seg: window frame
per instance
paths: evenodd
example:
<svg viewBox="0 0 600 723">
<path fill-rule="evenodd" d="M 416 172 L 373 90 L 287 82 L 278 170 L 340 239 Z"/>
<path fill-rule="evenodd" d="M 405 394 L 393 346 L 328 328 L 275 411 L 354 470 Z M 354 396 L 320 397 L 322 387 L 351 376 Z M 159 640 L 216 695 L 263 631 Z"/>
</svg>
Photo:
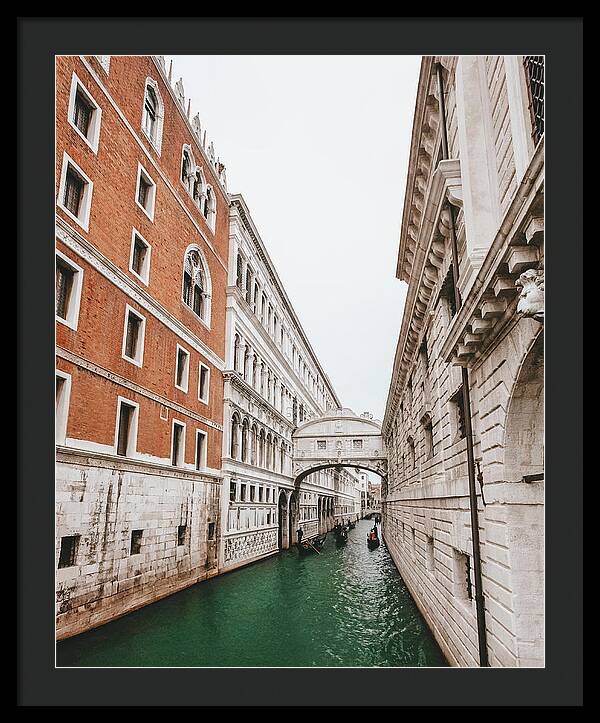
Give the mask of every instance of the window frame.
<svg viewBox="0 0 600 723">
<path fill-rule="evenodd" d="M 59 257 L 64 264 L 70 267 L 74 274 L 72 287 L 68 305 L 67 319 L 58 316 L 55 312 L 55 320 L 76 331 L 78 327 L 78 322 L 83 283 L 83 278 L 84 270 L 70 258 L 56 248 L 55 253 L 55 257 Z M 55 275 L 57 270 L 57 265 L 55 260 Z"/>
<path fill-rule="evenodd" d="M 93 190 L 93 182 L 83 171 L 80 167 L 71 157 L 68 153 L 64 152 L 61 171 L 61 176 L 56 204 L 64 213 L 85 231 L 89 232 L 89 226 L 91 206 Z M 84 182 L 84 186 L 79 216 L 77 216 L 65 206 L 63 202 L 67 175 L 69 165 L 80 176 Z"/>
<path fill-rule="evenodd" d="M 180 468 L 185 467 L 186 431 L 187 424 L 178 419 L 174 418 L 173 417 L 171 427 L 170 463 L 172 467 Z M 181 444 L 179 451 L 178 449 L 180 460 L 173 461 L 173 457 L 175 437 L 174 430 L 175 432 L 175 425 L 182 427 L 182 433 L 180 439 Z"/>
<path fill-rule="evenodd" d="M 149 76 L 145 79 L 141 118 L 141 129 L 142 133 L 156 153 L 160 156 L 162 147 L 162 143 L 164 122 L 164 102 L 161 95 L 158 82 Z M 146 98 L 149 86 L 151 87 L 156 97 L 157 103 L 157 109 L 155 123 L 155 129 L 154 138 L 149 135 L 145 129 L 145 114 Z"/>
<path fill-rule="evenodd" d="M 73 73 L 72 77 L 69 100 L 68 111 L 68 122 L 78 135 L 82 138 L 96 155 L 98 151 L 101 123 L 102 109 L 76 73 Z M 90 127 L 88 130 L 88 136 L 84 135 L 74 121 L 74 114 L 76 98 L 78 88 L 93 107 L 92 116 L 90 120 Z"/>
<path fill-rule="evenodd" d="M 64 385 L 59 404 L 55 397 L 55 444 L 64 445 L 66 440 L 66 435 L 70 404 L 70 398 L 72 379 L 72 375 L 55 368 L 55 377 L 63 378 Z"/>
<path fill-rule="evenodd" d="M 155 205 L 157 192 L 157 187 L 156 183 L 141 163 L 138 160 L 138 168 L 135 195 L 135 203 L 144 213 L 153 224 L 154 222 Z M 149 204 L 152 209 L 148 209 L 139 202 L 139 197 L 140 185 L 142 174 L 144 175 L 146 180 L 150 185 L 151 200 Z"/>
<path fill-rule="evenodd" d="M 210 396 L 210 389 L 211 371 L 209 366 L 208 366 L 201 361 L 200 360 L 198 370 L 198 400 L 204 404 L 208 405 Z M 204 397 L 200 395 L 201 388 L 202 370 L 205 369 L 207 373 L 206 375 L 205 392 L 206 392 Z"/>
<path fill-rule="evenodd" d="M 146 317 L 144 316 L 136 309 L 128 304 L 125 305 L 124 326 L 122 344 L 122 351 L 121 355 L 123 359 L 141 368 L 143 367 L 144 350 L 145 342 L 145 337 Z M 138 353 L 134 359 L 126 355 L 126 346 L 128 322 L 129 314 L 132 313 L 140 319 L 141 321 L 140 331 L 138 337 Z"/>
<path fill-rule="evenodd" d="M 191 354 L 187 349 L 178 343 L 176 343 L 176 353 L 175 376 L 175 388 L 185 393 L 188 393 L 189 383 L 189 378 L 191 359 Z M 187 359 L 187 363 L 185 366 L 185 376 L 184 385 L 179 385 L 177 381 L 179 368 L 180 351 L 184 353 Z"/>
<path fill-rule="evenodd" d="M 125 397 L 117 396 L 117 404 L 114 439 L 114 454 L 120 458 L 128 458 L 135 459 L 137 455 L 138 421 L 139 421 L 139 403 Z M 121 412 L 121 408 L 123 404 L 132 407 L 134 410 L 128 434 L 126 454 L 122 455 L 118 454 L 119 428 L 119 423 Z"/>
<path fill-rule="evenodd" d="M 138 279 L 147 286 L 149 285 L 150 267 L 152 246 L 134 226 L 132 232 L 130 253 L 129 266 L 129 271 Z M 135 244 L 136 237 L 140 239 L 146 247 L 146 254 L 142 266 L 142 274 L 138 274 L 133 267 Z"/>
<path fill-rule="evenodd" d="M 195 463 L 195 470 L 200 471 L 207 468 L 207 461 L 208 433 L 205 431 L 200 429 L 196 429 L 196 440 L 195 455 L 194 459 Z M 202 457 L 200 466 L 198 466 L 198 456 L 199 446 L 198 442 L 201 437 L 203 438 Z"/>
</svg>

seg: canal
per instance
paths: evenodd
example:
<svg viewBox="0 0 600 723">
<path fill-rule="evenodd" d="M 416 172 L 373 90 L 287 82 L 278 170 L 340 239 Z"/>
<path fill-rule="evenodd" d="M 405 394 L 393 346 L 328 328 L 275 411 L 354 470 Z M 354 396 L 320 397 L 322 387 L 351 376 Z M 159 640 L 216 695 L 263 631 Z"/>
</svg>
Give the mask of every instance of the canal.
<svg viewBox="0 0 600 723">
<path fill-rule="evenodd" d="M 362 519 L 350 533 L 347 545 L 338 548 L 331 532 L 321 553 L 300 557 L 294 549 L 249 566 L 201 583 L 89 632 L 57 643 L 57 666 L 134 667 L 297 667 L 446 666 L 446 662 L 403 582 L 384 545 L 373 551 L 366 549 L 366 534 L 372 523 Z"/>
</svg>

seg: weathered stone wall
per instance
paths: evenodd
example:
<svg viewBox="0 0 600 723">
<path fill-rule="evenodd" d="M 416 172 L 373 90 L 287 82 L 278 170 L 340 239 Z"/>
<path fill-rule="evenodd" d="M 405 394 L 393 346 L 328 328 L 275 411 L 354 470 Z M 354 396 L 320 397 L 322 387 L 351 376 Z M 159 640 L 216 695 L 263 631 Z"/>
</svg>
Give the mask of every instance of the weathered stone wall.
<svg viewBox="0 0 600 723">
<path fill-rule="evenodd" d="M 219 481 L 202 475 L 141 464 L 104 455 L 83 455 L 64 450 L 59 453 L 56 471 L 56 563 L 58 567 L 61 537 L 80 534 L 76 565 L 56 570 L 57 638 L 61 639 L 87 630 L 217 573 L 217 549 L 220 490 Z M 143 530 L 140 553 L 131 555 L 131 530 Z M 178 544 L 178 527 L 186 526 L 182 545 Z M 209 525 L 215 524 L 209 539 Z"/>
</svg>

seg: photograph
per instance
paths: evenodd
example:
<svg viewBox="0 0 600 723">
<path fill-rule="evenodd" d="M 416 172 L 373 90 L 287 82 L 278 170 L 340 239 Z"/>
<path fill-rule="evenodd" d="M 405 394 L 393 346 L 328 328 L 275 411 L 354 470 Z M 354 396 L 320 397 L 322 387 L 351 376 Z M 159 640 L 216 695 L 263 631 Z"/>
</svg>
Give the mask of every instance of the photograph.
<svg viewBox="0 0 600 723">
<path fill-rule="evenodd" d="M 545 666 L 544 323 L 544 55 L 268 55 L 56 55 L 55 60 L 55 596 L 56 667 L 60 668 L 425 668 L 460 667 L 540 668 Z"/>
</svg>

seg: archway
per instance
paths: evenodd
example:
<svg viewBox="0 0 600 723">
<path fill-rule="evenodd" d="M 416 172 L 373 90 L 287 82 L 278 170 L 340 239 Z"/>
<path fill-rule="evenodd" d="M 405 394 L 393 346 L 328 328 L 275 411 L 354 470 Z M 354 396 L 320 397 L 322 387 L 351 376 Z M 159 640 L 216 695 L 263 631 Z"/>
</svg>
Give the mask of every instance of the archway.
<svg viewBox="0 0 600 723">
<path fill-rule="evenodd" d="M 291 546 L 296 539 L 296 534 L 299 524 L 299 512 L 298 495 L 294 490 L 290 495 L 288 509 L 288 547 Z"/>
<path fill-rule="evenodd" d="M 280 551 L 289 547 L 288 524 L 288 499 L 286 493 L 282 490 L 280 493 L 278 501 L 278 547 Z"/>
<path fill-rule="evenodd" d="M 504 479 L 509 482 L 534 482 L 543 480 L 544 470 L 544 355 L 543 334 L 540 333 L 528 352 L 520 368 L 511 396 L 506 420 L 504 454 Z"/>
</svg>

